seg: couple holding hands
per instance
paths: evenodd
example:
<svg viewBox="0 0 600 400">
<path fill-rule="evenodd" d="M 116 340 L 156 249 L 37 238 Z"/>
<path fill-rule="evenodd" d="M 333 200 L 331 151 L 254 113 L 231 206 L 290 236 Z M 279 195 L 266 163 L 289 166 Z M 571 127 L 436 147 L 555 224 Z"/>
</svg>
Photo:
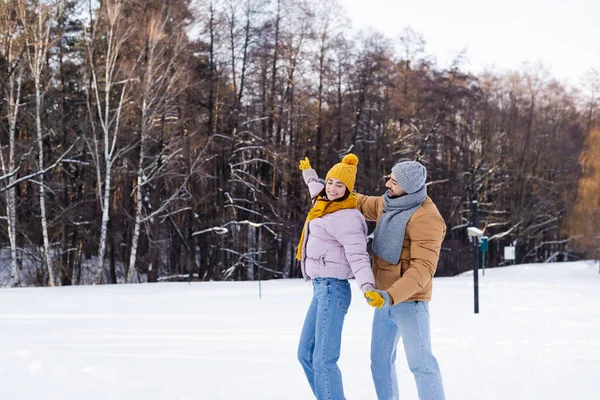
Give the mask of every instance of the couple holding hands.
<svg viewBox="0 0 600 400">
<path fill-rule="evenodd" d="M 433 201 L 427 196 L 426 179 L 426 168 L 418 162 L 408 161 L 393 165 L 384 196 L 366 196 L 353 192 L 357 170 L 358 158 L 353 154 L 348 154 L 328 171 L 325 181 L 321 181 L 307 158 L 299 162 L 303 177 L 309 189 L 313 205 L 307 216 L 298 247 L 297 254 L 305 280 L 312 280 L 313 296 L 306 316 L 299 343 L 298 357 L 316 399 L 345 399 L 341 374 L 337 364 L 340 354 L 343 322 L 351 300 L 351 292 L 348 279 L 354 277 L 369 305 L 375 308 L 371 336 L 371 370 L 378 400 L 399 399 L 395 362 L 398 342 L 402 338 L 409 367 L 415 379 L 420 400 L 445 399 L 439 366 L 431 348 L 429 308 L 432 290 L 432 279 L 437 267 L 441 245 L 446 231 L 446 225 Z M 373 255 L 372 268 L 367 249 L 367 226 L 365 220 L 377 222 L 372 245 Z"/>
</svg>

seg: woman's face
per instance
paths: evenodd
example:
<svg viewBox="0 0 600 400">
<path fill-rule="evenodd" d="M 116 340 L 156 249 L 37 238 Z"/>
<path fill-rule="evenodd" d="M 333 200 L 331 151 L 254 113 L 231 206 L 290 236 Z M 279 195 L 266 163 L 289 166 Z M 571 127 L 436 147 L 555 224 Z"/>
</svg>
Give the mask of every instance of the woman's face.
<svg viewBox="0 0 600 400">
<path fill-rule="evenodd" d="M 340 180 L 333 178 L 329 178 L 326 183 L 326 192 L 328 200 L 332 201 L 344 196 L 346 192 L 346 188 L 344 184 Z"/>
</svg>

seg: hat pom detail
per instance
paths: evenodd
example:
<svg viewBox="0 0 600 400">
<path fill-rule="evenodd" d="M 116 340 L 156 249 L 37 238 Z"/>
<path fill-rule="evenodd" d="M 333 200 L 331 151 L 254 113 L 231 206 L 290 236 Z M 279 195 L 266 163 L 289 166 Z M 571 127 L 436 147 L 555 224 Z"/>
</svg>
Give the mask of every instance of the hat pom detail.
<svg viewBox="0 0 600 400">
<path fill-rule="evenodd" d="M 350 165 L 357 166 L 358 162 L 358 157 L 355 155 L 351 153 L 343 157 L 342 162 L 342 163 Z"/>
</svg>

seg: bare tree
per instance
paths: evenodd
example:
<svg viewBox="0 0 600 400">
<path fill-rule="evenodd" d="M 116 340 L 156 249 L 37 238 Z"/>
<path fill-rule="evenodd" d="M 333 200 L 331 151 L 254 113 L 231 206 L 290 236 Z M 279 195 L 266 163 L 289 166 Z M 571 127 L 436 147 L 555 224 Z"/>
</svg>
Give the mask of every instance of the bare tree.
<svg viewBox="0 0 600 400">
<path fill-rule="evenodd" d="M 587 108 L 586 125 L 586 131 L 590 132 L 594 123 L 594 119 L 598 117 L 595 115 L 598 104 L 598 99 L 600 91 L 600 72 L 598 69 L 592 68 L 584 75 L 582 84 L 586 98 L 586 105 L 583 106 Z"/>
<path fill-rule="evenodd" d="M 18 2 L 20 21 L 25 31 L 26 53 L 29 66 L 34 80 L 35 94 L 35 121 L 38 151 L 38 170 L 43 172 L 45 155 L 44 150 L 44 134 L 42 130 L 42 106 L 45 90 L 42 83 L 42 75 L 46 66 L 48 51 L 51 44 L 50 30 L 53 23 L 61 11 L 61 0 L 50 3 L 45 3 L 38 1 L 27 2 L 22 0 Z M 51 286 L 55 286 L 55 278 L 48 234 L 48 221 L 47 217 L 44 174 L 40 173 L 37 178 L 39 189 L 40 217 L 42 226 L 43 244 L 43 254 Z"/>
<path fill-rule="evenodd" d="M 157 172 L 156 162 L 148 167 L 144 165 L 147 157 L 147 148 L 151 132 L 154 126 L 169 115 L 173 116 L 173 109 L 169 113 L 167 101 L 175 97 L 175 85 L 181 82 L 179 73 L 173 72 L 175 63 L 183 44 L 183 37 L 166 37 L 165 26 L 168 17 L 153 16 L 148 23 L 145 51 L 138 63 L 141 67 L 139 82 L 140 86 L 141 114 L 140 140 L 137 179 L 135 190 L 135 218 L 127 278 L 127 283 L 131 282 L 135 266 L 140 228 L 141 224 L 152 217 L 143 215 L 144 189 L 152 177 L 153 173 Z M 157 211 L 162 212 L 171 204 L 163 204 Z M 150 216 L 157 215 L 155 210 Z"/>
<path fill-rule="evenodd" d="M 122 26 L 123 16 L 123 2 L 118 0 L 105 0 L 100 11 L 101 17 L 93 21 L 93 27 L 86 37 L 86 44 L 89 70 L 91 82 L 88 89 L 88 105 L 93 136 L 90 147 L 96 165 L 97 183 L 97 196 L 100 201 L 102 213 L 95 282 L 100 284 L 104 270 L 104 261 L 106 250 L 107 229 L 110 216 L 111 181 L 114 164 L 119 155 L 117 148 L 117 140 L 119 133 L 122 114 L 127 100 L 126 96 L 129 82 L 127 78 L 120 80 L 121 48 L 128 38 L 130 31 Z M 96 52 L 96 45 L 103 44 L 101 59 Z M 116 105 L 112 97 L 117 93 Z M 104 146 L 100 152 L 98 141 Z"/>
<path fill-rule="evenodd" d="M 5 157 L 4 148 L 0 149 L 0 160 L 4 178 L 8 180 L 9 189 L 5 191 L 8 230 L 11 258 L 11 282 L 13 286 L 20 286 L 21 282 L 19 274 L 17 251 L 16 216 L 16 202 L 14 182 L 16 181 L 18 171 L 20 167 L 16 168 L 15 155 L 15 134 L 21 99 L 23 68 L 20 57 L 22 49 L 22 39 L 19 34 L 18 21 L 15 17 L 16 13 L 15 3 L 0 2 L 0 54 L 6 61 L 6 68 L 2 71 L 5 77 L 5 102 L 7 106 L 6 115 L 8 122 L 8 153 Z"/>
<path fill-rule="evenodd" d="M 239 112 L 239 108 L 242 102 L 245 88 L 247 84 L 250 53 L 252 49 L 256 34 L 256 16 L 259 12 L 260 6 L 259 2 L 264 0 L 229 0 L 226 16 L 230 54 L 231 74 L 231 80 L 234 98 L 232 106 L 232 110 L 234 110 L 234 119 Z M 238 15 L 239 9 L 243 10 L 243 16 Z"/>
<path fill-rule="evenodd" d="M 401 54 L 403 66 L 403 82 L 402 89 L 404 97 L 408 95 L 408 90 L 410 73 L 415 64 L 423 54 L 425 49 L 425 41 L 423 35 L 415 31 L 410 26 L 406 26 L 403 30 L 399 38 Z"/>
<path fill-rule="evenodd" d="M 313 35 L 316 47 L 314 64 L 317 71 L 315 71 L 318 81 L 316 91 L 316 124 L 315 146 L 320 150 L 323 144 L 325 124 L 324 105 L 326 95 L 333 84 L 332 79 L 333 78 L 332 69 L 333 58 L 331 54 L 334 46 L 339 40 L 343 24 L 343 20 L 340 10 L 340 5 L 335 1 L 328 2 L 317 2 L 317 5 Z M 315 168 L 320 168 L 320 154 L 317 153 L 315 159 Z"/>
</svg>

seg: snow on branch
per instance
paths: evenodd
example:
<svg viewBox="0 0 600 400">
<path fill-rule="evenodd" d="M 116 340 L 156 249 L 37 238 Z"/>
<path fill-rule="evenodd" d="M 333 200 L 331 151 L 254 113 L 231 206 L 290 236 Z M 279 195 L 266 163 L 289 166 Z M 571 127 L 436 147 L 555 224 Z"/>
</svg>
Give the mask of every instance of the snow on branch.
<svg viewBox="0 0 600 400">
<path fill-rule="evenodd" d="M 527 226 L 526 230 L 532 230 L 541 227 L 550 223 L 558 221 L 558 217 L 555 217 L 534 225 Z"/>
<path fill-rule="evenodd" d="M 254 139 L 260 142 L 264 142 L 264 139 L 254 134 L 248 130 L 244 131 L 242 131 L 235 134 L 237 136 L 244 134 L 245 135 L 249 136 Z M 253 141 L 245 140 L 247 141 L 242 141 L 240 140 L 241 143 L 245 143 L 248 144 L 253 143 Z"/>
<path fill-rule="evenodd" d="M 202 156 L 201 152 L 195 159 L 190 167 L 189 172 L 185 177 L 183 181 L 179 187 L 169 198 L 162 202 L 161 206 L 156 210 L 150 214 L 141 219 L 141 222 L 145 222 L 151 220 L 155 216 L 162 213 L 176 200 L 180 197 L 180 193 L 186 188 L 187 184 Z"/>
<path fill-rule="evenodd" d="M 489 238 L 489 241 L 497 239 L 500 239 L 510 234 L 516 229 L 520 226 L 523 221 L 524 220 L 522 220 L 518 222 L 518 223 L 508 230 L 504 232 L 494 235 Z"/>
<path fill-rule="evenodd" d="M 159 282 L 170 281 L 174 279 L 187 279 L 189 278 L 189 274 L 176 274 L 174 275 L 162 276 L 157 278 L 158 283 Z M 200 277 L 197 273 L 193 273 L 191 277 L 198 278 Z"/>
<path fill-rule="evenodd" d="M 464 223 L 459 225 L 453 226 L 451 229 L 451 231 L 462 228 L 467 227 L 469 226 L 471 222 L 467 219 L 463 217 L 461 217 L 461 218 Z"/>
<path fill-rule="evenodd" d="M 240 173 L 244 174 L 250 178 L 254 179 L 257 183 L 263 187 L 268 188 L 264 183 L 259 180 L 259 178 L 252 175 L 245 171 L 235 168 L 237 169 L 232 169 L 232 173 L 236 175 L 238 174 L 236 173 Z M 238 176 L 240 179 L 242 178 Z"/>
<path fill-rule="evenodd" d="M 0 176 L 0 181 L 7 179 L 8 179 L 13 176 L 17 174 L 21 168 L 21 165 L 19 165 L 16 169 L 9 173 L 4 175 Z"/>
<path fill-rule="evenodd" d="M 278 236 L 276 232 L 269 228 L 270 225 L 284 225 L 276 222 L 266 222 L 258 223 L 245 220 L 243 221 L 230 221 L 226 223 L 219 227 L 215 227 L 209 228 L 199 231 L 192 233 L 192 237 L 198 235 L 205 233 L 212 232 L 219 234 L 225 234 L 230 231 L 226 228 L 231 225 L 248 225 L 257 228 L 264 228 L 276 237 Z"/>
<path fill-rule="evenodd" d="M 253 210 L 249 209 L 245 207 L 240 206 L 236 204 L 228 204 L 223 207 L 225 208 L 232 207 L 236 209 L 240 209 L 255 215 L 262 216 L 260 213 Z"/>
<path fill-rule="evenodd" d="M 275 222 L 267 222 L 257 223 L 246 220 L 242 221 L 232 221 L 228 222 L 221 226 L 223 227 L 223 228 L 233 224 L 238 225 L 249 225 L 256 228 L 259 228 L 263 227 L 272 234 L 276 237 L 279 236 L 273 230 L 269 228 L 269 225 L 283 225 L 283 224 Z"/>
<path fill-rule="evenodd" d="M 232 266 L 225 271 L 225 276 L 228 277 L 232 274 L 236 267 L 243 265 L 244 260 L 245 261 L 249 262 L 258 268 L 276 275 L 283 276 L 283 272 L 274 270 L 266 267 L 260 263 L 257 262 L 250 256 L 262 254 L 266 253 L 266 251 L 240 253 L 236 251 L 229 249 L 225 248 L 221 248 L 220 250 L 237 255 L 241 258 Z"/>
<path fill-rule="evenodd" d="M 527 257 L 530 255 L 534 254 L 537 250 L 546 245 L 555 244 L 564 244 L 574 239 L 576 239 L 585 236 L 583 235 L 578 235 L 563 240 L 545 241 L 539 244 L 533 248 L 527 253 L 525 257 Z"/>
<path fill-rule="evenodd" d="M 42 175 L 51 170 L 57 167 L 78 142 L 79 140 L 79 136 L 68 149 L 51 165 L 42 170 L 36 172 L 25 176 L 18 179 L 12 182 L 8 185 L 0 189 L 0 192 L 3 192 L 19 184 L 24 181 L 31 180 L 36 177 Z M 4 175 L 0 177 L 0 181 L 4 179 L 8 176 Z M 10 176 L 18 171 L 18 169 L 10 173 Z"/>
<path fill-rule="evenodd" d="M 490 228 L 498 226 L 505 226 L 510 224 L 512 222 L 508 221 L 504 221 L 506 222 L 498 222 L 488 223 L 486 226 L 486 228 Z"/>
<path fill-rule="evenodd" d="M 275 154 L 274 152 L 266 148 L 265 147 L 265 146 L 250 145 L 248 146 L 240 147 L 236 149 L 231 153 L 234 154 L 235 154 L 241 151 L 250 150 L 254 150 L 259 149 L 271 154 Z"/>
<path fill-rule="evenodd" d="M 78 160 L 72 159 L 65 159 L 61 162 L 65 163 L 78 164 L 87 166 L 91 163 Z"/>
<path fill-rule="evenodd" d="M 426 186 L 429 186 L 442 183 L 446 183 L 449 182 L 449 179 L 443 179 L 441 180 L 431 181 L 427 183 L 426 182 Z"/>
<path fill-rule="evenodd" d="M 498 211 L 500 210 L 490 210 L 486 212 L 490 215 L 495 214 L 506 214 L 509 212 L 505 210 Z"/>
<path fill-rule="evenodd" d="M 232 141 L 231 140 L 233 139 L 231 138 L 221 134 L 214 134 L 210 137 L 212 138 L 216 138 L 215 137 L 219 138 L 223 138 L 224 139 Z"/>
<path fill-rule="evenodd" d="M 241 179 L 232 179 L 228 182 L 232 183 L 236 182 L 238 183 L 242 183 L 252 191 L 259 191 L 259 189 L 253 185 Z"/>
<path fill-rule="evenodd" d="M 244 122 L 239 125 L 241 128 L 241 126 L 245 126 L 250 124 L 254 122 L 258 122 L 261 121 L 266 120 L 269 118 L 267 117 L 259 117 L 261 118 L 257 118 L 250 120 Z"/>
<path fill-rule="evenodd" d="M 233 170 L 233 168 L 238 166 L 247 164 L 255 162 L 260 162 L 268 164 L 272 166 L 274 166 L 272 162 L 259 158 L 255 158 L 248 160 L 233 164 L 230 164 L 230 166 Z"/>
<path fill-rule="evenodd" d="M 213 227 L 211 228 L 205 229 L 201 231 L 194 232 L 193 231 L 192 236 L 194 236 L 210 232 L 213 232 L 220 235 L 223 234 L 225 234 L 229 232 L 228 229 L 221 227 Z"/>
</svg>

